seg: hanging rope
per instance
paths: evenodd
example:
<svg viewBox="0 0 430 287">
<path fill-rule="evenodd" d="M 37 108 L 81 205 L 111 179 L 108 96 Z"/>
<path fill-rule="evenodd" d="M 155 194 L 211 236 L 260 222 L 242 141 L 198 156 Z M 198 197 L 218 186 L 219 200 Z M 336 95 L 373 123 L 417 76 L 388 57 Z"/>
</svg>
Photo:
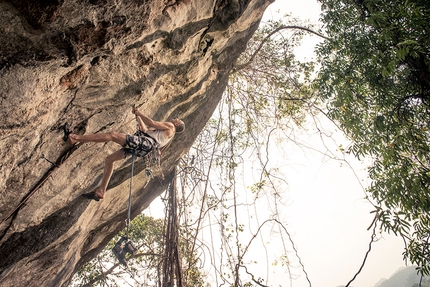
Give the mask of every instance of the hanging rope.
<svg viewBox="0 0 430 287">
<path fill-rule="evenodd" d="M 134 171 L 135 153 L 134 151 L 132 154 L 132 164 L 130 180 L 129 196 L 128 203 L 128 213 L 126 223 L 127 230 L 126 231 L 126 235 L 128 239 L 129 237 L 129 229 L 131 217 L 131 202 L 132 188 Z"/>
<path fill-rule="evenodd" d="M 135 152 L 136 151 L 132 150 L 132 163 L 130 180 L 129 189 L 128 209 L 128 213 L 126 223 L 126 237 L 129 238 L 129 229 L 131 218 L 131 199 L 133 182 L 134 170 L 135 156 L 136 158 Z M 138 119 L 136 114 L 135 113 L 136 129 L 139 130 L 139 124 Z M 135 104 L 133 104 L 133 112 L 135 108 Z"/>
<path fill-rule="evenodd" d="M 131 200 L 133 185 L 134 167 L 135 159 L 136 155 L 135 150 L 131 150 L 132 156 L 132 163 L 130 179 L 129 188 L 128 208 L 127 212 L 126 227 L 126 237 L 122 236 L 118 242 L 113 246 L 112 251 L 115 256 L 119 261 L 119 262 L 125 266 L 127 266 L 127 262 L 126 255 L 129 254 L 134 255 L 137 250 L 129 239 L 129 229 L 131 221 Z M 138 127 L 137 115 L 135 118 Z"/>
</svg>

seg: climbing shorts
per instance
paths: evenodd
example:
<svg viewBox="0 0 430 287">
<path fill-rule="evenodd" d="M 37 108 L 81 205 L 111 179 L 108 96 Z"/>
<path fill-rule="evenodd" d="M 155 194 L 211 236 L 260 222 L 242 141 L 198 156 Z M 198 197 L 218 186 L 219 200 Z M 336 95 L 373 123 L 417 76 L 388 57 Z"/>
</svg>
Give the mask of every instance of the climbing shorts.
<svg viewBox="0 0 430 287">
<path fill-rule="evenodd" d="M 155 140 L 150 137 L 143 132 L 142 131 L 138 131 L 133 135 L 126 135 L 126 143 L 123 147 L 122 149 L 124 152 L 124 157 L 134 154 L 139 157 L 143 157 L 149 153 L 153 148 L 155 141 Z"/>
</svg>

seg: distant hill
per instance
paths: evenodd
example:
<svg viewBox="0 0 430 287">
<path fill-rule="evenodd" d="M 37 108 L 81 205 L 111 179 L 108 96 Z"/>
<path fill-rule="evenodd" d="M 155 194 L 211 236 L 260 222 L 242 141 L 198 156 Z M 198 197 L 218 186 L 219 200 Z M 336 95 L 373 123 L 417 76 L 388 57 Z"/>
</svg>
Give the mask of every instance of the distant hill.
<svg viewBox="0 0 430 287">
<path fill-rule="evenodd" d="M 388 279 L 384 280 L 380 280 L 374 287 L 418 287 L 420 282 L 421 276 L 417 275 L 414 265 L 409 267 L 402 268 L 397 271 Z M 421 287 L 430 287 L 430 277 L 424 277 L 421 283 Z"/>
</svg>

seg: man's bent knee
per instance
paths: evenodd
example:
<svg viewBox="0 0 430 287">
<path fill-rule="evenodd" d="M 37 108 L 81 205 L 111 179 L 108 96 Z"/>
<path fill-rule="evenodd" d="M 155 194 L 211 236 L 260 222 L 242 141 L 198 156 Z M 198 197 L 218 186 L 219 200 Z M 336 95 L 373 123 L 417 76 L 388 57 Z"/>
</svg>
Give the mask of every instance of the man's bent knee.
<svg viewBox="0 0 430 287">
<path fill-rule="evenodd" d="M 107 134 L 112 140 L 118 137 L 118 133 L 115 131 L 109 131 L 111 132 L 107 132 Z"/>
<path fill-rule="evenodd" d="M 115 131 L 112 131 L 108 133 L 112 141 L 113 141 L 121 145 L 121 146 L 125 145 L 126 141 L 126 135 L 121 133 L 119 133 Z"/>
<path fill-rule="evenodd" d="M 106 157 L 105 162 L 107 164 L 112 164 L 116 161 L 124 159 L 124 154 L 123 150 L 118 150 L 118 151 Z"/>
</svg>

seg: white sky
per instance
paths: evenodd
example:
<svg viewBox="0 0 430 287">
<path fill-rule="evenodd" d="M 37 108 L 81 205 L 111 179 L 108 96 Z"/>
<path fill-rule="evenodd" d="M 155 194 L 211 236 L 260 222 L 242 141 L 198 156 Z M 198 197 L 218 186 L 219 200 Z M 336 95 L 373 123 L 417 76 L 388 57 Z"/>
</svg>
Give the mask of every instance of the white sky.
<svg viewBox="0 0 430 287">
<path fill-rule="evenodd" d="M 334 287 L 346 285 L 359 270 L 370 242 L 371 232 L 366 230 L 373 221 L 372 206 L 365 200 L 362 186 L 368 185 L 365 166 L 352 158 L 347 159 L 354 162 L 354 171 L 346 165 L 336 161 L 331 161 L 320 153 L 298 148 L 296 144 L 287 142 L 278 145 L 282 154 L 273 155 L 282 160 L 282 171 L 288 184 L 286 193 L 288 200 L 283 216 L 290 234 L 313 287 Z M 402 258 L 403 244 L 402 239 L 384 233 L 380 240 L 372 244 L 372 249 L 365 266 L 351 286 L 358 287 L 373 287 L 382 278 L 388 278 L 401 267 L 405 266 Z M 319 5 L 316 0 L 298 0 L 294 1 L 276 0 L 267 10 L 264 19 L 278 19 L 287 12 L 303 20 L 307 19 L 317 24 L 320 12 Z M 291 272 L 296 276 L 291 282 L 283 270 L 269 265 L 270 286 L 285 286 L 304 287 L 310 286 L 294 258 L 294 254 L 289 254 L 292 263 Z M 300 140 L 318 150 L 324 150 L 319 135 L 311 128 L 307 132 L 297 136 L 296 140 Z M 312 58 L 313 46 L 320 40 L 315 36 L 305 37 L 303 46 L 299 49 L 299 58 Z M 163 216 L 163 210 L 154 202 L 144 213 L 154 216 Z M 331 144 L 328 138 L 325 142 L 334 152 L 339 144 L 348 145 L 338 132 L 336 142 Z M 255 219 L 263 209 L 257 209 L 254 214 L 249 210 L 245 211 L 245 216 Z M 334 127 L 328 121 L 324 126 L 324 130 L 336 132 Z M 265 248 L 270 245 L 281 244 L 273 239 L 273 242 L 268 241 Z M 271 238 L 270 234 L 264 234 L 264 239 Z M 250 171 L 243 169 L 245 174 Z M 252 166 L 252 162 L 247 165 Z"/>
<path fill-rule="evenodd" d="M 366 231 L 373 219 L 372 207 L 364 198 L 363 190 L 353 171 L 347 166 L 340 167 L 340 162 L 328 162 L 319 154 L 312 155 L 293 147 L 286 152 L 291 164 L 287 171 L 291 204 L 287 211 L 289 227 L 303 264 L 313 286 L 320 287 L 332 287 L 346 285 L 360 268 L 370 241 L 371 231 Z M 351 285 L 357 287 L 372 287 L 382 278 L 388 278 L 401 267 L 406 266 L 402 260 L 403 244 L 401 239 L 391 235 L 383 234 L 381 239 L 372 245 L 372 250 L 362 271 Z M 269 6 L 263 19 L 279 19 L 282 15 L 289 13 L 303 20 L 310 19 L 312 23 L 318 23 L 320 7 L 316 0 L 303 0 L 297 1 L 278 0 Z M 304 39 L 304 46 L 301 51 L 313 51 L 312 46 L 319 41 L 317 36 L 309 36 Z M 356 161 L 354 168 L 359 175 L 363 185 L 367 185 L 365 168 Z M 309 286 L 303 275 L 292 283 L 294 287 Z M 318 144 L 317 136 L 309 134 L 305 138 L 306 142 Z M 310 58 L 313 56 L 303 53 L 302 57 Z"/>
</svg>

